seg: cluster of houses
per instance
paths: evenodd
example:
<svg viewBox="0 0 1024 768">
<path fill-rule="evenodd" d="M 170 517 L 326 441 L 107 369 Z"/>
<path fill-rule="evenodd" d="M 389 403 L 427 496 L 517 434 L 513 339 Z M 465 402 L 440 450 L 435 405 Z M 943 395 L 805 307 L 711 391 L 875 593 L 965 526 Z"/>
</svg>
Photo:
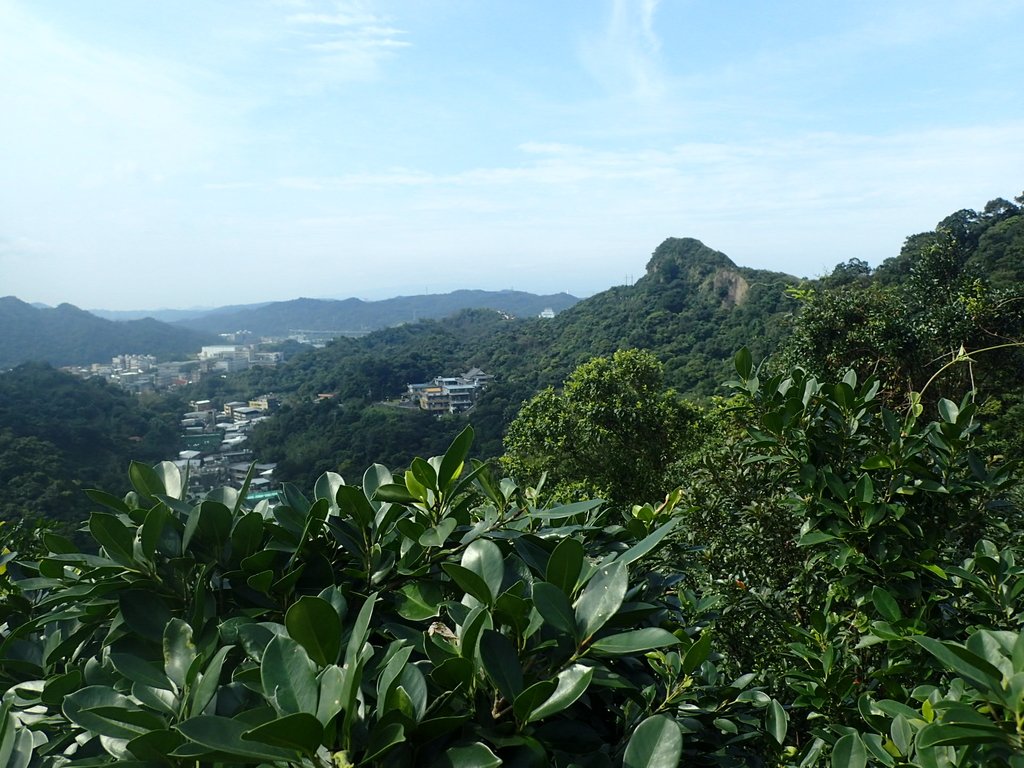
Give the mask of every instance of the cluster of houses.
<svg viewBox="0 0 1024 768">
<path fill-rule="evenodd" d="M 277 351 L 261 351 L 258 344 L 226 344 L 201 347 L 197 359 L 159 363 L 154 356 L 146 354 L 126 354 L 114 356 L 109 363 L 94 363 L 84 366 L 71 366 L 64 369 L 83 378 L 102 377 L 126 390 L 137 394 L 175 388 L 198 382 L 204 376 L 239 371 L 258 366 L 277 366 L 282 360 L 282 353 Z"/>
<path fill-rule="evenodd" d="M 408 384 L 403 400 L 406 403 L 436 415 L 463 413 L 474 406 L 480 394 L 494 377 L 478 368 L 473 368 L 460 376 L 448 377 L 436 377 L 429 382 Z"/>
<path fill-rule="evenodd" d="M 211 400 L 197 400 L 190 403 L 191 410 L 183 414 L 180 423 L 186 449 L 180 452 L 176 463 L 183 472 L 188 472 L 190 494 L 200 495 L 214 488 L 226 485 L 240 487 L 253 461 L 253 453 L 245 444 L 253 426 L 266 418 L 279 406 L 279 399 L 274 394 L 266 394 L 247 401 L 230 401 L 217 410 Z M 248 498 L 254 500 L 276 496 L 273 464 L 257 464 L 250 482 Z"/>
</svg>

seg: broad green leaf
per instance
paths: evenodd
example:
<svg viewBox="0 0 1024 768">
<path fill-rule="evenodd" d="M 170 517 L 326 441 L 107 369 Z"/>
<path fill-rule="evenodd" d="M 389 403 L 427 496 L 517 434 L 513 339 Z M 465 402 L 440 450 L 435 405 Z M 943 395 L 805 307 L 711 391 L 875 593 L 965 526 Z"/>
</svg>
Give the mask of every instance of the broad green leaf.
<svg viewBox="0 0 1024 768">
<path fill-rule="evenodd" d="M 864 474 L 859 478 L 854 490 L 854 501 L 863 504 L 869 504 L 873 502 L 874 498 L 874 486 L 869 474 Z"/>
<path fill-rule="evenodd" d="M 373 501 L 390 502 L 404 504 L 410 504 L 414 502 L 419 501 L 418 497 L 409 492 L 405 485 L 394 483 L 389 483 L 381 486 L 373 493 Z"/>
<path fill-rule="evenodd" d="M 185 743 L 185 739 L 180 733 L 167 729 L 151 730 L 131 740 L 126 745 L 129 752 L 138 759 L 157 764 L 166 763 L 167 755 Z M 123 761 L 118 763 L 123 765 Z"/>
<path fill-rule="evenodd" d="M 487 746 L 479 742 L 476 742 L 467 746 L 449 748 L 436 763 L 437 768 L 497 768 L 502 764 L 502 760 L 495 755 Z"/>
<path fill-rule="evenodd" d="M 393 476 L 390 470 L 386 466 L 376 463 L 366 469 L 362 478 L 362 486 L 364 495 L 379 512 L 382 504 L 374 499 L 375 494 L 378 488 L 393 482 Z"/>
<path fill-rule="evenodd" d="M 218 689 L 222 667 L 227 654 L 232 650 L 234 646 L 229 645 L 219 648 L 196 681 L 190 691 L 189 711 L 192 716 L 203 714 L 214 699 Z"/>
<path fill-rule="evenodd" d="M 628 584 L 628 576 L 626 567 L 623 563 L 616 561 L 611 564 L 599 569 L 587 584 L 575 605 L 575 622 L 578 636 L 584 643 L 606 623 L 619 609 L 623 601 Z"/>
<path fill-rule="evenodd" d="M 261 678 L 264 691 L 279 714 L 284 715 L 303 712 L 313 714 L 317 713 L 318 689 L 313 663 L 302 646 L 290 637 L 277 635 L 273 638 L 265 649 L 260 666 Z"/>
<path fill-rule="evenodd" d="M 575 538 L 567 537 L 560 542 L 552 552 L 547 564 L 545 575 L 546 580 L 559 588 L 567 595 L 572 596 L 583 565 L 585 554 L 583 544 Z"/>
<path fill-rule="evenodd" d="M 556 689 L 558 683 L 554 680 L 542 680 L 524 689 L 516 697 L 514 702 L 513 711 L 515 718 L 522 723 L 529 722 L 531 713 L 549 699 Z"/>
<path fill-rule="evenodd" d="M 909 755 L 914 736 L 913 729 L 905 716 L 901 715 L 897 715 L 892 721 L 890 729 L 890 734 L 893 743 L 902 755 Z"/>
<path fill-rule="evenodd" d="M 871 600 L 879 614 L 887 621 L 891 623 L 896 623 L 902 619 L 902 614 L 897 602 L 888 591 L 881 587 L 876 586 L 872 589 L 871 596 Z"/>
<path fill-rule="evenodd" d="M 132 510 L 124 501 L 124 500 L 106 492 L 96 489 L 87 489 L 85 492 L 89 499 L 95 503 L 113 510 L 118 513 L 127 514 Z M 51 549 L 51 551 L 60 551 L 56 550 Z"/>
<path fill-rule="evenodd" d="M 263 516 L 256 512 L 249 512 L 238 517 L 235 522 L 230 535 L 232 554 L 232 562 L 238 563 L 258 551 L 263 537 L 265 524 Z"/>
<path fill-rule="evenodd" d="M 939 722 L 933 722 L 921 729 L 917 736 L 916 745 L 919 750 L 939 746 L 956 746 L 972 744 L 998 744 L 1007 742 L 1007 734 L 996 725 L 947 723 Z"/>
<path fill-rule="evenodd" d="M 493 628 L 493 621 L 488 611 L 481 606 L 472 610 L 465 619 L 463 624 L 459 626 L 458 636 L 459 640 L 459 650 L 460 656 L 472 660 L 476 658 L 481 634 L 485 629 Z"/>
<path fill-rule="evenodd" d="M 321 744 L 324 733 L 323 727 L 318 719 L 310 714 L 304 712 L 291 714 L 262 724 L 241 734 L 243 740 L 297 751 L 310 756 L 314 755 Z"/>
<path fill-rule="evenodd" d="M 83 688 L 65 697 L 61 710 L 66 718 L 77 725 L 96 734 L 121 739 L 131 739 L 148 731 L 165 727 L 163 721 L 158 717 L 139 709 L 129 698 L 108 687 L 96 685 Z"/>
<path fill-rule="evenodd" d="M 341 623 L 337 612 L 330 603 L 320 597 L 303 596 L 288 608 L 285 618 L 285 623 L 291 637 L 300 643 L 314 661 L 322 667 L 337 662 L 341 649 Z"/>
<path fill-rule="evenodd" d="M 600 499 L 591 499 L 558 506 L 550 509 L 542 510 L 533 510 L 528 514 L 531 518 L 550 522 L 563 519 L 588 512 L 600 506 L 604 501 Z"/>
<path fill-rule="evenodd" d="M 752 355 L 747 347 L 741 347 L 735 354 L 733 359 L 734 367 L 741 380 L 746 380 L 750 378 L 752 371 Z"/>
<path fill-rule="evenodd" d="M 414 718 L 418 723 L 425 716 L 428 704 L 428 691 L 426 681 L 419 667 L 414 664 L 407 664 L 401 670 L 396 688 L 405 692 L 413 708 Z"/>
<path fill-rule="evenodd" d="M 410 621 L 419 621 L 438 616 L 444 597 L 444 592 L 440 585 L 434 582 L 418 581 L 404 585 L 395 596 L 395 607 L 399 615 Z"/>
<path fill-rule="evenodd" d="M 133 653 L 110 652 L 110 660 L 115 669 L 132 682 L 155 688 L 171 691 L 175 688 L 164 672 L 155 665 L 141 658 Z"/>
<path fill-rule="evenodd" d="M 649 627 L 612 635 L 600 639 L 591 644 L 590 649 L 595 652 L 610 655 L 622 655 L 631 654 L 671 645 L 679 644 L 680 640 L 670 632 L 662 628 Z"/>
<path fill-rule="evenodd" d="M 317 719 L 325 728 L 343 708 L 342 696 L 344 692 L 344 672 L 339 666 L 332 664 L 322 671 L 318 679 L 319 691 Z"/>
<path fill-rule="evenodd" d="M 493 601 L 492 594 L 486 582 L 480 576 L 466 568 L 453 563 L 442 563 L 442 568 L 464 592 L 471 595 L 482 603 L 490 605 Z"/>
<path fill-rule="evenodd" d="M 351 519 L 360 530 L 370 530 L 373 526 L 376 510 L 367 497 L 361 487 L 353 486 L 341 486 L 336 493 L 337 502 L 340 508 L 340 512 L 343 517 Z"/>
<path fill-rule="evenodd" d="M 855 733 L 847 733 L 838 740 L 833 748 L 831 759 L 831 768 L 865 768 L 867 764 L 867 755 L 865 746 L 859 735 Z"/>
<path fill-rule="evenodd" d="M 165 505 L 159 504 L 148 511 L 143 524 L 138 530 L 137 536 L 142 555 L 145 560 L 152 562 L 163 535 L 165 527 L 170 525 L 171 513 Z"/>
<path fill-rule="evenodd" d="M 786 734 L 788 729 L 789 721 L 789 717 L 781 704 L 777 700 L 772 699 L 767 708 L 765 719 L 765 725 L 766 729 L 780 746 L 784 744 Z"/>
<path fill-rule="evenodd" d="M 164 635 L 167 624 L 172 618 L 170 609 L 166 602 L 158 595 L 148 591 L 132 589 L 121 593 L 118 600 L 122 618 L 131 630 L 145 639 L 160 642 Z"/>
<path fill-rule="evenodd" d="M 160 493 L 175 499 L 181 499 L 183 490 L 182 480 L 180 471 L 176 465 L 169 461 L 163 461 L 153 467 L 154 473 L 158 479 L 163 489 Z"/>
<path fill-rule="evenodd" d="M 370 764 L 390 749 L 405 740 L 404 725 L 397 723 L 379 724 L 371 731 L 368 744 L 363 759 L 364 764 Z"/>
<path fill-rule="evenodd" d="M 581 664 L 576 664 L 559 673 L 556 679 L 556 688 L 549 698 L 542 704 L 534 709 L 528 718 L 530 722 L 538 721 L 556 714 L 570 707 L 584 693 L 591 683 L 594 673 L 594 668 L 585 666 Z"/>
<path fill-rule="evenodd" d="M 457 526 L 458 522 L 454 517 L 449 517 L 442 520 L 438 525 L 428 529 L 418 537 L 418 543 L 423 547 L 440 547 L 444 545 L 448 538 Z"/>
<path fill-rule="evenodd" d="M 431 464 L 421 458 L 417 457 L 411 463 L 410 468 L 417 481 L 427 490 L 436 492 L 438 490 L 436 470 Z"/>
<path fill-rule="evenodd" d="M 133 543 L 135 532 L 113 514 L 94 512 L 90 514 L 89 529 L 92 536 L 103 548 L 109 557 L 122 565 L 130 568 L 137 569 L 139 565 L 135 562 Z"/>
<path fill-rule="evenodd" d="M 578 641 L 576 633 L 576 618 L 569 598 L 563 590 L 547 582 L 535 582 L 533 586 L 533 597 L 534 605 L 545 621 L 555 628 L 569 635 Z"/>
<path fill-rule="evenodd" d="M 166 625 L 163 636 L 164 669 L 166 674 L 179 689 L 185 687 L 188 670 L 198 654 L 192 639 L 192 628 L 185 622 L 178 618 L 172 618 Z"/>
<path fill-rule="evenodd" d="M 154 469 L 145 464 L 133 460 L 129 467 L 129 477 L 132 485 L 136 492 L 150 503 L 158 495 L 167 494 L 167 490 L 164 486 L 161 478 Z"/>
<path fill-rule="evenodd" d="M 861 469 L 868 470 L 886 469 L 893 468 L 895 465 L 891 457 L 881 452 L 870 457 L 861 465 Z"/>
<path fill-rule="evenodd" d="M 955 424 L 959 415 L 959 408 L 955 403 L 945 398 L 941 398 L 938 404 L 938 411 L 943 420 L 947 423 Z"/>
<path fill-rule="evenodd" d="M 682 671 L 687 674 L 692 674 L 707 659 L 710 654 L 711 648 L 711 632 L 706 628 L 702 633 L 700 638 L 687 650 L 683 657 L 681 664 Z"/>
<path fill-rule="evenodd" d="M 523 689 L 523 673 L 516 649 L 512 641 L 506 636 L 492 629 L 484 629 L 480 641 L 480 657 L 486 674 L 508 702 L 512 702 Z"/>
<path fill-rule="evenodd" d="M 204 715 L 186 720 L 173 727 L 180 732 L 190 741 L 212 751 L 264 762 L 297 762 L 301 755 L 299 750 L 265 744 L 245 739 L 243 735 L 252 729 L 252 724 L 240 720 L 218 716 Z M 180 748 L 171 755 L 180 754 L 184 748 Z"/>
<path fill-rule="evenodd" d="M 467 425 L 455 438 L 442 459 L 438 473 L 437 482 L 437 487 L 443 493 L 447 492 L 448 488 L 461 472 L 474 438 L 474 432 L 471 426 Z"/>
<path fill-rule="evenodd" d="M 316 481 L 314 487 L 314 500 L 325 499 L 332 505 L 337 505 L 336 497 L 338 489 L 345 485 L 343 478 L 337 472 L 327 471 L 320 475 Z"/>
<path fill-rule="evenodd" d="M 962 646 L 948 642 L 941 642 L 925 636 L 917 636 L 913 639 L 952 671 L 970 681 L 978 688 L 988 691 L 996 691 L 1001 689 L 1002 673 L 986 660 L 974 654 Z"/>
<path fill-rule="evenodd" d="M 820 531 L 808 531 L 801 536 L 798 541 L 798 546 L 812 546 L 829 541 L 837 540 L 837 536 Z"/>
<path fill-rule="evenodd" d="M 682 754 L 683 740 L 681 731 L 675 721 L 665 715 L 653 715 L 644 720 L 636 729 L 630 737 L 623 758 L 623 768 L 678 768 Z"/>
<path fill-rule="evenodd" d="M 377 682 L 378 717 L 383 717 L 384 712 L 382 708 L 392 687 L 396 685 L 402 670 L 406 665 L 414 649 L 411 645 L 399 648 L 391 655 L 378 677 Z"/>
<path fill-rule="evenodd" d="M 486 602 L 492 605 L 500 593 L 504 575 L 504 561 L 500 548 L 493 542 L 487 539 L 477 539 L 470 544 L 464 552 L 461 561 L 461 565 L 481 578 L 487 587 L 490 597 Z"/>
<path fill-rule="evenodd" d="M 663 524 L 639 542 L 618 556 L 616 560 L 628 565 L 642 558 L 656 548 L 662 541 L 676 526 L 682 518 L 676 517 Z"/>
</svg>

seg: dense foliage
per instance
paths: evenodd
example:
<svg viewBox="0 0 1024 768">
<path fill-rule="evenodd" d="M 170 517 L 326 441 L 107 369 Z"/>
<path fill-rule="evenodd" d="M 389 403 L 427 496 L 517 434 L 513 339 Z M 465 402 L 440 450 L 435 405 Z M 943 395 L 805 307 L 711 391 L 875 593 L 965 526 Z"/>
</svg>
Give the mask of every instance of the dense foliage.
<svg viewBox="0 0 1024 768">
<path fill-rule="evenodd" d="M 174 466 L 133 463 L 126 497 L 94 491 L 87 531 L 98 554 L 80 552 L 64 537 L 19 530 L 10 539 L 23 553 L 1 555 L 0 762 L 27 767 L 261 765 L 292 766 L 582 766 L 773 765 L 779 768 L 1024 766 L 1024 549 L 1020 483 L 1022 346 L 1021 207 L 998 199 L 981 213 L 961 210 L 935 231 L 909 237 L 901 255 L 876 271 L 854 259 L 820 281 L 791 288 L 798 314 L 784 321 L 784 293 L 757 294 L 750 275 L 695 241 L 666 241 L 637 285 L 616 289 L 590 304 L 612 318 L 581 341 L 587 301 L 555 320 L 517 323 L 483 311 L 339 342 L 277 371 L 252 372 L 244 382 L 294 393 L 297 399 L 253 436 L 313 493 L 286 486 L 280 507 L 245 506 L 245 491 L 220 490 L 198 504 L 185 503 Z M 508 422 L 504 480 L 471 456 L 472 428 L 374 404 L 385 388 L 473 366 L 495 373 L 500 382 L 469 418 L 491 424 L 487 456 Z M 728 394 L 697 407 L 665 389 L 682 375 L 664 351 L 693 342 L 669 318 L 722 322 L 700 365 L 717 366 L 743 312 L 763 301 L 773 309 L 757 315 L 769 340 L 790 321 L 793 331 L 782 353 L 758 365 L 763 352 L 744 348 L 732 356 Z M 632 303 L 645 293 L 664 304 L 646 329 L 661 339 L 655 353 L 620 349 L 645 318 Z M 28 434 L 18 448 L 34 463 L 49 448 Z M 436 459 L 406 459 L 398 445 L 432 453 L 451 443 Z M 55 493 L 42 476 L 22 493 Z M 514 420 L 516 402 L 541 389 Z M 240 379 L 213 382 L 227 393 Z"/>
<path fill-rule="evenodd" d="M 86 519 L 90 506 L 82 489 L 99 485 L 116 486 L 132 458 L 152 462 L 177 454 L 179 440 L 175 404 L 161 398 L 136 398 L 100 380 L 82 380 L 42 364 L 25 364 L 0 376 L 0 513 L 0 519 L 42 518 L 71 524 Z"/>
<path fill-rule="evenodd" d="M 501 464 L 514 477 L 532 479 L 546 475 L 546 489 L 558 498 L 586 496 L 603 497 L 617 504 L 659 500 L 675 485 L 667 474 L 679 457 L 692 451 L 699 439 L 697 433 L 699 416 L 696 408 L 664 388 L 662 366 L 652 354 L 625 349 L 608 358 L 597 357 L 573 371 L 561 392 L 549 387 L 525 404 L 509 429 Z"/>
<path fill-rule="evenodd" d="M 355 486 L 330 473 L 318 479 L 311 500 L 289 486 L 284 506 L 245 508 L 243 492 L 223 490 L 194 507 L 181 502 L 181 479 L 173 465 L 131 465 L 132 490 L 124 499 L 96 492 L 88 529 L 101 553 L 81 554 L 65 539 L 51 535 L 41 559 L 26 564 L 3 608 L 0 755 L 12 766 L 430 766 L 614 766 L 668 768 L 683 759 L 694 765 L 762 764 L 785 737 L 786 717 L 781 705 L 753 686 L 753 676 L 722 677 L 711 660 L 711 635 L 685 623 L 671 573 L 650 573 L 644 563 L 676 524 L 649 526 L 586 501 L 552 508 L 539 505 L 534 492 L 493 477 L 485 465 L 465 465 L 472 433 L 466 429 L 441 458 L 417 460 L 402 477 L 374 464 Z"/>
</svg>

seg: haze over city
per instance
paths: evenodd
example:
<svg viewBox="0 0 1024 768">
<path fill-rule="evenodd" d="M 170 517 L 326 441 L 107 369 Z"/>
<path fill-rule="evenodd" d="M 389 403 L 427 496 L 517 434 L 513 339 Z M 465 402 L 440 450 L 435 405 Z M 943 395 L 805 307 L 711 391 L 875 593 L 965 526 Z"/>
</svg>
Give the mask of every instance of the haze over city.
<svg viewBox="0 0 1024 768">
<path fill-rule="evenodd" d="M 1024 2 L 701 3 L 667 0 L 554 3 L 267 0 L 257 2 L 0 0 L 0 293 L 32 301 L 114 309 L 210 306 L 315 296 L 369 298 L 473 288 L 589 294 L 640 276 L 650 252 L 667 236 L 696 237 L 741 264 L 813 277 L 852 257 L 874 264 L 897 253 L 903 240 L 958 209 L 1020 194 L 1024 167 L 1024 105 L 1019 68 Z"/>
</svg>

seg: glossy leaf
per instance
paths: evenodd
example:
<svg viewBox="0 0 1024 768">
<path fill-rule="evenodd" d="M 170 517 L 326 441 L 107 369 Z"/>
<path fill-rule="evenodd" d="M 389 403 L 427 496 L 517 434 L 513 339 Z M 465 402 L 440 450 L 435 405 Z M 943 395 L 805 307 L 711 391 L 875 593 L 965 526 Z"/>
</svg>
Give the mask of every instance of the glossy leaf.
<svg viewBox="0 0 1024 768">
<path fill-rule="evenodd" d="M 585 641 L 603 626 L 621 607 L 627 587 L 628 576 L 626 566 L 617 561 L 598 570 L 585 587 L 574 607 L 576 635 Z"/>
<path fill-rule="evenodd" d="M 615 656 L 631 654 L 667 646 L 679 644 L 680 640 L 676 636 L 664 629 L 653 627 L 639 629 L 612 635 L 597 640 L 590 645 L 590 650 L 598 653 Z"/>
<path fill-rule="evenodd" d="M 242 734 L 242 740 L 298 751 L 307 755 L 315 754 L 323 738 L 323 727 L 317 718 L 307 713 L 295 713 L 262 724 Z"/>
<path fill-rule="evenodd" d="M 783 745 L 788 728 L 789 722 L 789 716 L 781 704 L 776 700 L 772 699 L 767 708 L 765 718 L 765 726 L 767 731 L 779 745 Z"/>
<path fill-rule="evenodd" d="M 500 548 L 492 541 L 485 539 L 477 539 L 470 544 L 463 553 L 461 564 L 464 568 L 478 575 L 486 585 L 490 598 L 487 603 L 492 604 L 497 598 L 500 593 L 504 575 L 504 561 Z"/>
<path fill-rule="evenodd" d="M 337 612 L 330 603 L 320 597 L 303 596 L 289 607 L 285 617 L 285 623 L 291 637 L 300 643 L 312 659 L 321 667 L 337 662 L 340 653 L 342 641 L 340 620 Z"/>
<path fill-rule="evenodd" d="M 679 726 L 669 717 L 662 715 L 653 715 L 644 720 L 636 729 L 630 737 L 623 758 L 623 768 L 678 768 L 682 754 L 683 740 Z"/>
<path fill-rule="evenodd" d="M 197 651 L 192 639 L 192 628 L 185 622 L 178 618 L 172 618 L 165 627 L 162 644 L 163 650 L 165 672 L 170 679 L 179 689 L 185 687 L 188 671 L 197 655 Z"/>
<path fill-rule="evenodd" d="M 479 742 L 476 742 L 467 746 L 449 748 L 437 762 L 438 768 L 496 768 L 502 764 L 502 760 L 495 755 L 487 746 Z"/>
<path fill-rule="evenodd" d="M 530 722 L 538 721 L 556 714 L 565 710 L 578 700 L 588 688 L 594 676 L 594 668 L 579 664 L 575 664 L 557 675 L 555 689 L 548 699 L 534 709 L 529 718 Z"/>
<path fill-rule="evenodd" d="M 523 689 L 523 673 L 515 646 L 508 637 L 492 629 L 486 629 L 481 633 L 479 653 L 484 670 L 488 677 L 495 685 L 507 701 L 512 702 Z"/>
<path fill-rule="evenodd" d="M 284 715 L 304 712 L 313 715 L 317 712 L 318 692 L 318 685 L 315 678 L 314 665 L 303 647 L 290 637 L 277 635 L 273 638 L 265 649 L 260 666 L 261 678 L 264 691 L 279 714 Z"/>
<path fill-rule="evenodd" d="M 474 432 L 471 426 L 467 425 L 455 438 L 442 459 L 437 478 L 437 487 L 444 493 L 461 472 L 474 438 Z"/>
<path fill-rule="evenodd" d="M 547 564 L 545 575 L 546 580 L 560 589 L 566 594 L 571 596 L 574 591 L 582 569 L 585 555 L 583 544 L 575 538 L 567 537 L 560 542 L 552 552 Z"/>
<path fill-rule="evenodd" d="M 865 746 L 859 735 L 855 733 L 847 733 L 838 740 L 833 748 L 831 759 L 831 768 L 864 768 L 867 764 L 867 754 Z"/>
<path fill-rule="evenodd" d="M 259 761 L 296 761 L 301 755 L 299 750 L 271 745 L 245 739 L 244 735 L 252 730 L 252 725 L 239 720 L 218 716 L 205 715 L 189 719 L 173 726 L 189 740 L 209 750 Z M 180 754 L 183 748 L 179 748 L 174 754 Z"/>
<path fill-rule="evenodd" d="M 547 582 L 535 582 L 533 586 L 533 597 L 534 605 L 543 618 L 553 627 L 569 635 L 578 640 L 575 614 L 569 598 L 563 590 Z"/>
</svg>

